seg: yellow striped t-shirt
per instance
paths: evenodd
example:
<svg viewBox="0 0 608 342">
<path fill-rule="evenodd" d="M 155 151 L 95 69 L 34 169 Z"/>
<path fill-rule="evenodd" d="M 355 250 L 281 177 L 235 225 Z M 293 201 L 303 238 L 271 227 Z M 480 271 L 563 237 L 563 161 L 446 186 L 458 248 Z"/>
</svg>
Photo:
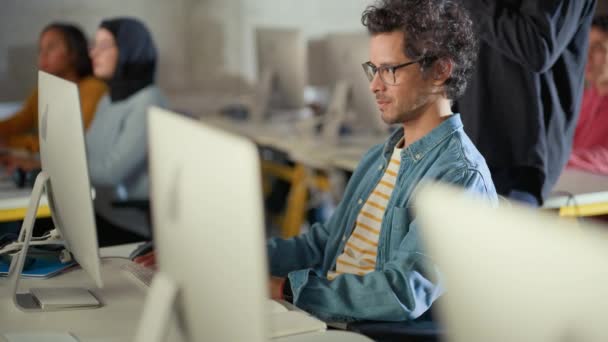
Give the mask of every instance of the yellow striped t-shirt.
<svg viewBox="0 0 608 342">
<path fill-rule="evenodd" d="M 401 148 L 395 148 L 388 166 L 383 176 L 368 198 L 358 215 L 353 232 L 346 244 L 343 253 L 337 257 L 336 271 L 328 273 L 328 279 L 333 280 L 337 275 L 345 273 L 361 275 L 371 272 L 375 269 L 379 237 L 383 218 L 389 200 L 394 188 L 401 161 Z"/>
</svg>

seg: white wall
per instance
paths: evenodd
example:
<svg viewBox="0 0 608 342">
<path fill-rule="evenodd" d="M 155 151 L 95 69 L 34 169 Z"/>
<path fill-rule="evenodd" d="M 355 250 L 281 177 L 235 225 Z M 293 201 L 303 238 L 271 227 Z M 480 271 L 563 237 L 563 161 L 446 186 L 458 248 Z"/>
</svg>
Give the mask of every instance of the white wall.
<svg viewBox="0 0 608 342">
<path fill-rule="evenodd" d="M 256 72 L 255 44 L 254 40 L 255 28 L 261 26 L 298 28 L 303 32 L 305 38 L 319 37 L 329 32 L 348 32 L 364 30 L 359 20 L 365 7 L 373 2 L 370 0 L 207 0 L 189 0 L 190 7 L 189 11 L 194 50 L 192 54 L 193 64 L 191 71 L 199 84 L 212 82 L 223 73 L 242 76 L 249 80 L 253 80 L 257 77 Z M 204 66 L 203 61 L 214 61 Z"/>
<path fill-rule="evenodd" d="M 91 39 L 102 18 L 116 16 L 135 16 L 143 20 L 153 33 L 160 54 L 159 75 L 159 83 L 168 86 L 181 83 L 187 74 L 186 69 L 187 55 L 184 19 L 186 10 L 185 5 L 186 0 L 48 0 L 2 0 L 0 10 L 0 91 L 0 100 L 15 99 L 22 99 L 30 88 L 35 87 L 36 71 L 35 60 L 31 55 L 36 52 L 37 41 L 41 29 L 50 22 L 60 20 L 78 23 Z M 22 61 L 9 66 L 9 56 L 14 54 L 23 55 Z"/>
<path fill-rule="evenodd" d="M 257 26 L 271 26 L 299 28 L 306 38 L 318 37 L 330 32 L 347 32 L 364 30 L 360 22 L 361 13 L 372 0 L 143 0 L 0 0 L 0 100 L 22 99 L 35 84 L 35 58 L 37 41 L 40 30 L 51 21 L 61 20 L 76 22 L 92 37 L 100 21 L 107 17 L 131 15 L 142 19 L 152 31 L 160 53 L 159 82 L 164 88 L 183 89 L 200 83 L 212 87 L 219 85 L 218 79 L 224 80 L 231 77 L 224 75 L 243 76 L 250 80 L 256 79 L 254 33 Z M 14 56 L 10 60 L 13 64 L 9 66 L 9 55 Z"/>
<path fill-rule="evenodd" d="M 364 9 L 373 2 L 369 0 L 308 0 L 304 1 L 298 0 L 241 0 L 244 12 L 242 24 L 242 53 L 239 65 L 228 67 L 239 67 L 241 72 L 249 79 L 253 79 L 256 75 L 255 66 L 255 49 L 254 36 L 255 28 L 259 26 L 284 27 L 298 28 L 302 31 L 305 38 L 315 38 L 331 32 L 344 32 L 363 31 L 364 28 L 361 23 L 361 15 Z"/>
</svg>

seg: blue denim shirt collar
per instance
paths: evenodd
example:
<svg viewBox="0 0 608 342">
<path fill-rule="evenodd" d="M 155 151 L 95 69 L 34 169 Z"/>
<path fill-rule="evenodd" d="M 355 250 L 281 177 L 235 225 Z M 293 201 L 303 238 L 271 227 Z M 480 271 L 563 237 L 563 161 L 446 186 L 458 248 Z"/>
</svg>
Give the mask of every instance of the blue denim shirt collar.
<svg viewBox="0 0 608 342">
<path fill-rule="evenodd" d="M 427 153 L 455 132 L 463 127 L 460 114 L 456 113 L 449 117 L 443 122 L 429 133 L 403 150 L 402 155 L 402 159 L 409 157 L 411 159 L 415 162 L 417 162 L 424 158 Z M 384 147 L 384 153 L 385 159 L 389 158 L 395 147 L 404 136 L 404 131 L 402 126 L 391 134 Z"/>
</svg>

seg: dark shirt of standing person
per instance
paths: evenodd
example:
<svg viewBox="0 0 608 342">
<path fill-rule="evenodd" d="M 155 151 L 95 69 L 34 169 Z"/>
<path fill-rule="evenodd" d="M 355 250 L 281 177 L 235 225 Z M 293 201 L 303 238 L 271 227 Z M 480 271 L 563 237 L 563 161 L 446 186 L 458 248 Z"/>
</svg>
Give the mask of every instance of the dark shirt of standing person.
<svg viewBox="0 0 608 342">
<path fill-rule="evenodd" d="M 534 205 L 540 205 L 552 189 L 569 157 L 583 90 L 585 63 L 589 32 L 597 0 L 461 0 L 470 11 L 479 32 L 481 42 L 477 67 L 466 93 L 455 105 L 462 114 L 465 130 L 485 158 L 490 168 L 497 191 L 502 195 Z"/>
</svg>

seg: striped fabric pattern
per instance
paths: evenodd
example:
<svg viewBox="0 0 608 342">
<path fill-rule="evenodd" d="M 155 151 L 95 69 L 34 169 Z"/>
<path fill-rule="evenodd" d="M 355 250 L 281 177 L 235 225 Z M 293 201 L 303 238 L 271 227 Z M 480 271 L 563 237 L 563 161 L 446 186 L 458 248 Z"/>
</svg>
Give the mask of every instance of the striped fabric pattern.
<svg viewBox="0 0 608 342">
<path fill-rule="evenodd" d="M 352 234 L 346 243 L 343 253 L 337 258 L 336 271 L 328 273 L 328 279 L 332 280 L 337 276 L 344 273 L 362 275 L 374 271 L 376 263 L 378 244 L 382 222 L 387 205 L 394 188 L 401 161 L 401 153 L 402 149 L 395 148 L 388 166 L 382 178 L 374 190 L 370 195 L 358 215 L 354 229 Z"/>
</svg>

